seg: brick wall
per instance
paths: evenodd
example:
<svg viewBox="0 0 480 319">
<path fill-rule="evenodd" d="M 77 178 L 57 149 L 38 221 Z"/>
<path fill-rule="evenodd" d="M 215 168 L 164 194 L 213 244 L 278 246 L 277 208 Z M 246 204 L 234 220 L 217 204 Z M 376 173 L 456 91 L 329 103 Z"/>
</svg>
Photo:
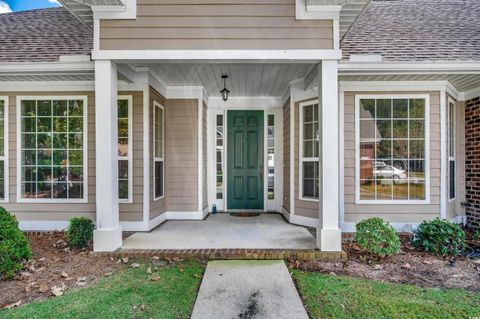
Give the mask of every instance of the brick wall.
<svg viewBox="0 0 480 319">
<path fill-rule="evenodd" d="M 465 117 L 466 159 L 465 171 L 466 185 L 466 207 L 467 223 L 472 227 L 480 230 L 480 97 L 467 101 L 465 107 Z"/>
</svg>

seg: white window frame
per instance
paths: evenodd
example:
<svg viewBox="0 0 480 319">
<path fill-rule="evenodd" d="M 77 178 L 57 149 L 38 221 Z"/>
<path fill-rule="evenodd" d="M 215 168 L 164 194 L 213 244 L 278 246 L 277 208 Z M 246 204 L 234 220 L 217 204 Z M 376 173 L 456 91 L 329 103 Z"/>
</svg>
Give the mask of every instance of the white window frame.
<svg viewBox="0 0 480 319">
<path fill-rule="evenodd" d="M 456 184 L 454 187 L 454 196 L 450 199 L 450 179 L 451 175 L 450 168 L 450 163 L 454 161 L 455 169 L 456 171 L 456 164 L 457 166 L 456 159 L 456 104 L 454 100 L 449 96 L 447 106 L 447 132 L 448 136 L 447 140 L 448 158 L 448 182 L 447 180 L 448 186 L 448 201 L 451 202 L 456 199 Z M 450 106 L 453 105 L 453 121 L 451 121 L 450 114 Z M 453 136 L 450 136 L 450 123 L 453 123 Z M 453 148 L 453 156 L 451 156 L 450 151 L 451 145 Z M 454 143 L 450 143 L 451 140 Z"/>
<path fill-rule="evenodd" d="M 128 197 L 125 199 L 119 199 L 119 203 L 133 203 L 132 197 L 133 187 L 133 174 L 132 176 L 133 170 L 133 137 L 132 139 L 133 130 L 132 132 L 133 127 L 132 123 L 133 123 L 133 95 L 118 95 L 117 100 L 128 100 L 128 156 L 118 156 L 118 160 L 128 160 Z M 118 113 L 117 115 L 117 122 L 118 120 Z"/>
<path fill-rule="evenodd" d="M 8 113 L 9 107 L 9 100 L 8 96 L 0 96 L 0 101 L 4 101 L 4 156 L 0 156 L 0 160 L 4 160 L 4 198 L 0 199 L 0 203 L 9 203 L 9 167 L 8 163 L 9 155 L 9 140 L 8 136 L 9 128 L 8 130 L 9 124 L 8 118 L 9 111 Z"/>
<path fill-rule="evenodd" d="M 320 111 L 320 107 L 318 99 L 309 101 L 305 102 L 299 104 L 299 164 L 299 173 L 298 177 L 299 191 L 299 200 L 306 201 L 315 202 L 319 202 L 319 199 L 316 198 L 304 197 L 303 190 L 303 162 L 320 162 L 320 157 L 313 157 L 303 158 L 303 128 L 304 108 L 307 106 L 311 106 L 317 104 Z M 319 153 L 321 148 L 320 141 L 319 142 Z M 320 121 L 319 123 L 319 130 L 320 128 Z"/>
<path fill-rule="evenodd" d="M 156 101 L 153 101 L 153 139 L 152 137 L 153 143 L 153 197 L 155 201 L 165 198 L 165 139 L 165 107 Z M 162 140 L 163 152 L 162 157 L 155 157 L 155 135 L 156 131 L 155 122 L 155 114 L 158 107 L 162 110 L 163 114 L 162 121 L 163 119 L 162 128 Z M 158 197 L 156 195 L 156 182 L 155 184 L 156 173 L 155 162 L 163 162 L 163 174 L 162 176 L 163 192 L 162 196 Z"/>
<path fill-rule="evenodd" d="M 427 94 L 393 94 L 391 95 L 371 94 L 369 95 L 355 95 L 355 204 L 359 205 L 363 204 L 376 205 L 403 205 L 426 204 L 430 204 L 430 96 Z M 425 199 L 421 200 L 360 200 L 360 131 L 359 127 L 360 121 L 360 100 L 365 99 L 425 99 L 425 181 Z"/>
<path fill-rule="evenodd" d="M 17 133 L 17 188 L 16 186 L 17 194 L 17 202 L 22 203 L 88 203 L 88 139 L 88 111 L 87 113 L 88 105 L 88 97 L 84 95 L 80 96 L 17 96 L 16 101 L 16 117 L 17 123 L 16 127 Z M 37 101 L 39 100 L 83 100 L 83 165 L 83 198 L 67 199 L 66 198 L 60 199 L 40 199 L 22 198 L 21 193 L 21 101 Z"/>
</svg>

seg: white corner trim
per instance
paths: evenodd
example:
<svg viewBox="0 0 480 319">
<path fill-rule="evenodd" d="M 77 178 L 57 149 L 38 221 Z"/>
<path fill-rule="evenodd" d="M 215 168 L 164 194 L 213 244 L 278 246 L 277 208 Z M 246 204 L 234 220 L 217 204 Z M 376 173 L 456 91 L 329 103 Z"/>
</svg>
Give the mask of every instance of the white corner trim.
<svg viewBox="0 0 480 319">
<path fill-rule="evenodd" d="M 440 218 L 444 219 L 447 217 L 448 195 L 448 186 L 447 188 L 448 180 L 448 172 L 447 167 L 448 163 L 447 144 L 447 95 L 445 90 L 441 90 L 440 93 L 440 158 L 441 163 L 440 168 Z"/>
<path fill-rule="evenodd" d="M 290 217 L 295 216 L 295 192 L 294 188 L 295 182 L 295 148 L 294 150 L 295 140 L 295 93 L 297 90 L 294 86 L 290 85 L 290 97 L 291 95 L 290 102 L 290 131 L 289 144 L 290 148 L 289 153 L 290 157 L 289 161 L 290 175 L 290 192 L 289 196 L 290 206 Z"/>
<path fill-rule="evenodd" d="M 344 190 L 345 182 L 345 124 L 344 120 L 345 114 L 345 92 L 340 90 L 339 93 L 339 221 L 344 223 L 345 217 L 345 188 Z"/>
<path fill-rule="evenodd" d="M 320 60 L 326 59 L 335 60 L 341 59 L 341 50 L 92 50 L 92 60 L 119 60 L 123 61 L 134 60 L 140 60 L 159 63 L 167 61 L 172 62 L 217 62 L 223 59 L 222 63 L 226 63 L 233 62 L 238 63 L 242 62 L 251 63 L 265 63 L 265 59 L 271 62 L 294 62 L 316 63 Z"/>
<path fill-rule="evenodd" d="M 289 223 L 293 224 L 308 227 L 318 228 L 320 224 L 320 222 L 318 218 L 314 218 L 297 215 L 290 215 Z"/>
<path fill-rule="evenodd" d="M 136 19 L 137 15 L 136 16 L 137 10 L 137 0 L 124 0 L 124 6 L 119 5 L 113 6 L 112 5 L 108 6 L 109 5 L 92 6 L 91 8 L 93 12 L 93 18 L 96 19 Z"/>
</svg>

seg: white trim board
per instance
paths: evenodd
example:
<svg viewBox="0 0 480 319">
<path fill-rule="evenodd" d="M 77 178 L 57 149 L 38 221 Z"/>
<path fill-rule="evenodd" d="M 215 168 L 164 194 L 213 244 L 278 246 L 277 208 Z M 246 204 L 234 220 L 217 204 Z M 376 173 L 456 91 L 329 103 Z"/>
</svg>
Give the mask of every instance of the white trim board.
<svg viewBox="0 0 480 319">
<path fill-rule="evenodd" d="M 4 130 L 3 134 L 4 138 L 3 149 L 4 153 L 3 157 L 4 165 L 3 169 L 4 169 L 3 183 L 4 189 L 4 198 L 0 202 L 1 203 L 8 203 L 9 201 L 9 163 L 10 159 L 9 150 L 9 107 L 10 109 L 9 100 L 9 96 L 0 96 L 0 101 L 4 101 L 4 119 L 3 117 Z"/>
<path fill-rule="evenodd" d="M 320 60 L 328 59 L 331 60 L 337 60 L 341 59 L 341 50 L 92 50 L 92 60 L 118 60 L 122 62 L 132 61 L 167 62 L 173 63 L 176 62 L 200 62 L 223 63 L 233 62 L 238 63 L 244 62 L 249 63 L 265 63 L 265 61 L 274 62 L 316 63 Z"/>
</svg>

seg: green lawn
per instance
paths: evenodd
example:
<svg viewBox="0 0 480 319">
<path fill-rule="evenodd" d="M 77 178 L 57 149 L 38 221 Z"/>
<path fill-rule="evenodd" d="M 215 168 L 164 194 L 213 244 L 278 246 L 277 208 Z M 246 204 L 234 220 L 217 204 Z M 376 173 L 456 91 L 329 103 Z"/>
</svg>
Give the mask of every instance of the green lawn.
<svg viewBox="0 0 480 319">
<path fill-rule="evenodd" d="M 303 272 L 293 269 L 293 277 L 296 282 L 307 310 L 312 318 L 423 318 L 480 318 L 480 295 L 464 290 L 457 289 L 453 290 L 425 289 L 409 285 L 394 284 L 377 282 L 369 280 L 346 277 L 338 277 L 309 272 Z"/>
<path fill-rule="evenodd" d="M 34 303 L 11 310 L 0 311 L 0 318 L 4 319 L 23 318 L 35 319 L 40 318 L 49 318 L 61 319 L 66 318 L 84 319 L 100 318 L 105 319 L 138 318 L 189 318 L 193 306 L 204 269 L 200 264 L 193 262 L 185 262 L 175 266 L 161 268 L 157 271 L 153 271 L 153 275 L 158 275 L 159 279 L 155 281 L 150 280 L 151 275 L 147 274 L 147 265 L 143 264 L 140 268 L 132 269 L 125 269 L 110 277 L 104 278 L 98 283 L 88 288 L 68 291 L 64 296 L 50 299 L 46 301 Z M 139 306 L 144 304 L 144 310 Z"/>
</svg>

